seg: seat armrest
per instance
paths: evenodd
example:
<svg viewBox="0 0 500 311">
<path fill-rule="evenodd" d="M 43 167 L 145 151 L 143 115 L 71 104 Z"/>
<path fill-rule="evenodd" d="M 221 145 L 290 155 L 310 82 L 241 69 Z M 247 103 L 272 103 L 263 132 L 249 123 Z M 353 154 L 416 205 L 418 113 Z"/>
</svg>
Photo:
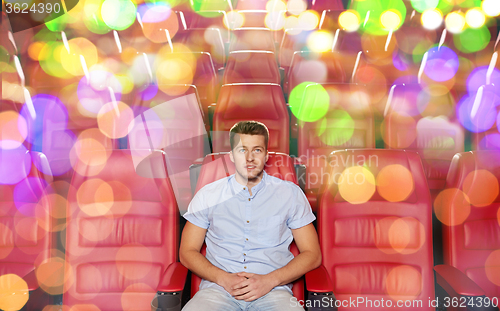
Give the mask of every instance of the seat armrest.
<svg viewBox="0 0 500 311">
<path fill-rule="evenodd" d="M 437 282 L 451 297 L 468 296 L 484 296 L 485 292 L 473 281 L 462 272 L 454 267 L 449 265 L 439 265 L 434 267 L 436 274 L 436 278 Z"/>
<path fill-rule="evenodd" d="M 157 289 L 158 292 L 181 292 L 184 288 L 188 271 L 189 270 L 179 262 L 175 262 L 168 266 L 168 267 L 161 277 L 160 282 Z"/>
<path fill-rule="evenodd" d="M 208 106 L 208 118 L 210 127 L 212 130 L 212 132 L 214 128 L 213 123 L 213 118 L 216 108 L 216 103 L 214 103 Z"/>
<path fill-rule="evenodd" d="M 333 284 L 327 271 L 325 267 L 323 265 L 305 274 L 306 284 L 306 288 L 308 292 L 320 293 L 324 293 L 333 292 Z"/>
</svg>

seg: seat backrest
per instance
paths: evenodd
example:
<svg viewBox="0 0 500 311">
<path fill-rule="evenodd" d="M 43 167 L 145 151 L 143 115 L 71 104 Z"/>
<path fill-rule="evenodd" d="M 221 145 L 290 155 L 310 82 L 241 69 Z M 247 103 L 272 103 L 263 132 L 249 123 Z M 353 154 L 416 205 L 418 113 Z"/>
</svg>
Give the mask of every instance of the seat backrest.
<svg viewBox="0 0 500 311">
<path fill-rule="evenodd" d="M 225 51 L 223 37 L 219 28 L 190 28 L 192 29 L 180 30 L 171 41 L 184 44 L 193 52 L 204 52 L 209 53 L 214 63 L 215 70 L 217 70 L 224 67 L 226 54 Z"/>
<path fill-rule="evenodd" d="M 302 51 L 296 51 L 293 56 L 288 75 L 286 91 L 289 93 L 298 85 L 304 82 L 327 83 L 343 83 L 347 80 L 345 71 L 343 67 L 341 56 L 339 53 L 333 52 L 318 53 Z"/>
<path fill-rule="evenodd" d="M 47 188 L 52 180 L 46 157 L 40 153 L 26 150 L 25 146 L 21 145 L 17 148 L 9 149 L 0 149 L 0 237 L 0 275 L 15 274 L 22 278 L 31 273 L 42 264 L 46 263 L 51 256 L 50 252 L 54 245 L 54 222 L 55 210 Z M 35 277 L 28 284 L 30 291 L 39 287 Z M 41 283 L 45 283 L 43 279 Z"/>
<path fill-rule="evenodd" d="M 422 89 L 419 85 L 394 85 L 390 90 L 384 115 L 384 120 L 382 128 L 382 137 L 387 148 L 417 151 L 421 157 L 429 184 L 430 189 L 443 189 L 449 166 L 455 153 L 464 151 L 464 133 L 463 128 L 456 119 L 454 111 L 455 101 L 450 93 L 440 96 L 432 96 L 427 89 Z"/>
<path fill-rule="evenodd" d="M 391 300 L 394 306 L 397 300 L 420 300 L 425 301 L 430 297 L 434 297 L 434 279 L 433 272 L 431 199 L 420 158 L 416 153 L 396 150 L 365 149 L 334 151 L 330 157 L 330 183 L 323 189 L 318 212 L 318 230 L 322 254 L 322 263 L 328 272 L 334 285 L 333 291 L 338 300 L 355 300 L 359 297 L 372 300 Z M 407 310 L 432 310 L 427 304 L 404 309 Z M 365 304 L 355 310 L 374 310 Z"/>
<path fill-rule="evenodd" d="M 230 52 L 225 70 L 223 80 L 223 84 L 240 83 L 273 83 L 278 84 L 281 82 L 280 75 L 275 56 L 273 52 L 267 51 L 235 51 Z"/>
<path fill-rule="evenodd" d="M 276 52 L 275 43 L 273 33 L 270 29 L 261 27 L 248 27 L 246 28 L 238 28 L 233 30 L 231 34 L 231 39 L 229 49 L 229 51 L 248 50 L 256 50 Z"/>
<path fill-rule="evenodd" d="M 235 168 L 234 163 L 230 160 L 228 151 L 221 153 L 208 154 L 203 161 L 201 171 L 197 182 L 196 191 L 200 190 L 204 186 L 215 181 L 229 176 L 235 173 Z M 269 152 L 269 158 L 264 169 L 269 175 L 298 184 L 292 159 L 288 155 L 281 153 Z M 293 292 L 295 297 L 300 300 L 304 297 L 304 282 L 300 279 L 293 283 Z M 198 291 L 201 278 L 192 273 L 191 286 L 191 298 Z M 295 243 L 290 244 L 290 250 L 295 256 L 299 253 Z M 202 248 L 202 254 L 205 254 L 205 243 Z"/>
<path fill-rule="evenodd" d="M 375 148 L 375 127 L 373 113 L 370 106 L 368 93 L 366 93 L 364 85 L 352 84 L 322 84 L 317 86 L 324 89 L 306 88 L 303 95 L 303 105 L 310 108 L 325 105 L 325 115 L 315 122 L 307 122 L 298 120 L 298 156 L 307 167 L 306 189 L 317 189 L 324 183 L 329 181 L 321 178 L 326 173 L 329 154 L 333 151 L 347 148 L 352 149 Z M 326 93 L 330 95 L 328 105 L 322 102 L 324 99 L 320 96 Z"/>
<path fill-rule="evenodd" d="M 92 304 L 101 311 L 122 309 L 139 310 L 149 310 L 151 300 L 157 290 L 160 278 L 166 268 L 178 258 L 178 212 L 173 191 L 168 180 L 163 153 L 159 151 L 147 151 L 152 155 L 138 163 L 134 162 L 134 157 L 141 154 L 140 150 L 115 150 L 110 154 L 102 152 L 88 152 L 84 158 L 88 160 L 75 163 L 75 172 L 68 195 L 66 237 L 66 261 L 71 269 L 64 289 L 63 303 L 71 308 L 76 305 Z"/>
<path fill-rule="evenodd" d="M 269 130 L 269 141 L 268 150 L 273 151 L 287 153 L 289 152 L 289 118 L 282 90 L 279 84 L 265 84 L 256 83 L 252 84 L 234 84 L 224 85 L 221 89 L 213 119 L 213 126 L 214 132 L 212 136 L 213 152 L 220 152 L 230 151 L 229 136 L 229 131 L 234 124 L 240 121 L 249 120 L 259 121 L 265 124 Z"/>
<path fill-rule="evenodd" d="M 482 150 L 455 154 L 452 161 L 446 182 L 446 187 L 438 196 L 434 204 L 434 209 L 437 217 L 443 225 L 443 247 L 444 263 L 456 267 L 481 287 L 489 298 L 500 297 L 500 287 L 496 270 L 498 266 L 500 227 L 498 220 L 498 207 L 500 203 L 499 187 L 500 177 L 500 150 Z"/>
</svg>

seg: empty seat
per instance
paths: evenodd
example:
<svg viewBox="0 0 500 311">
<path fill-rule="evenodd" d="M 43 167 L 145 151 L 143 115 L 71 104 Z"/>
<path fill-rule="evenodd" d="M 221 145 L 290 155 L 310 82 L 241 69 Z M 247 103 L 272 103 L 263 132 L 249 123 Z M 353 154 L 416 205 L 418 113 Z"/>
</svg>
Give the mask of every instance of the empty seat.
<svg viewBox="0 0 500 311">
<path fill-rule="evenodd" d="M 316 212 L 318 190 L 328 182 L 328 156 L 333 151 L 347 148 L 352 149 L 375 148 L 375 132 L 374 117 L 370 107 L 369 96 L 364 85 L 350 84 L 324 84 L 316 86 L 312 85 L 304 90 L 302 95 L 304 110 L 323 106 L 324 115 L 316 121 L 308 122 L 298 119 L 298 157 L 307 168 L 307 172 L 305 180 L 305 191 L 312 208 Z M 320 97 L 326 92 L 330 94 L 328 103 L 322 102 L 326 99 Z"/>
<path fill-rule="evenodd" d="M 269 141 L 268 150 L 271 151 L 289 153 L 289 118 L 286 105 L 280 85 L 276 84 L 265 84 L 255 83 L 253 84 L 232 84 L 224 85 L 221 89 L 213 119 L 213 133 L 212 137 L 213 151 L 218 152 L 230 151 L 229 136 L 229 131 L 234 124 L 240 121 L 249 120 L 259 121 L 265 124 L 269 130 Z"/>
<path fill-rule="evenodd" d="M 453 299 L 460 301 L 464 298 L 477 301 L 490 299 L 488 305 L 494 304 L 500 295 L 500 285 L 498 279 L 499 246 L 500 226 L 498 222 L 498 208 L 500 201 L 499 191 L 500 169 L 500 151 L 488 151 L 484 150 L 456 154 L 452 161 L 446 182 L 446 188 L 439 195 L 434 204 L 434 210 L 443 227 L 443 239 L 444 265 L 435 266 L 437 281 Z"/>
<path fill-rule="evenodd" d="M 229 49 L 229 51 L 248 50 L 258 50 L 275 52 L 275 42 L 274 38 L 273 33 L 270 29 L 265 28 L 253 27 L 248 27 L 246 28 L 238 28 L 233 30 L 232 33 Z"/>
<path fill-rule="evenodd" d="M 275 56 L 273 52 L 267 51 L 234 51 L 229 54 L 228 61 L 225 70 L 223 80 L 223 84 L 242 83 L 272 83 L 279 84 L 281 79 Z"/>
<path fill-rule="evenodd" d="M 388 150 L 366 149 L 364 150 L 345 150 L 333 152 L 330 157 L 330 184 L 323 189 L 318 214 L 318 232 L 320 240 L 322 256 L 322 266 L 306 274 L 306 285 L 309 292 L 325 293 L 332 292 L 340 303 L 339 310 L 373 310 L 379 307 L 389 309 L 396 307 L 398 299 L 410 304 L 402 305 L 404 310 L 435 310 L 427 304 L 430 299 L 434 299 L 434 288 L 431 219 L 432 204 L 420 158 L 415 152 Z M 358 301 L 355 305 L 346 303 L 351 300 Z M 382 298 L 386 304 L 381 306 Z"/>
<path fill-rule="evenodd" d="M 433 95 L 432 89 L 423 89 L 418 85 L 396 85 L 391 88 L 384 114 L 382 133 L 386 148 L 412 150 L 417 151 L 421 157 L 429 186 L 433 193 L 444 187 L 448 169 L 454 154 L 464 150 L 464 134 L 463 129 L 455 118 L 455 100 L 450 93 L 442 95 Z"/>
<path fill-rule="evenodd" d="M 327 83 L 342 83 L 347 82 L 346 73 L 343 67 L 342 59 L 342 55 L 335 52 L 316 53 L 312 52 L 298 51 L 293 55 L 288 75 L 286 84 L 284 87 L 285 94 L 289 94 L 296 86 L 304 82 Z"/>
<path fill-rule="evenodd" d="M 229 153 L 221 153 L 209 154 L 204 158 L 196 186 L 196 192 L 208 184 L 231 175 L 235 173 L 235 168 L 234 164 L 229 157 Z M 276 177 L 297 184 L 297 178 L 295 174 L 295 170 L 293 165 L 293 161 L 287 154 L 270 152 L 269 154 L 269 158 L 264 169 L 268 175 Z M 303 299 L 304 295 L 304 282 L 300 279 L 293 283 L 292 291 L 297 299 Z M 198 291 L 201 279 L 193 273 L 192 277 L 191 288 L 191 298 Z M 292 243 L 290 249 L 295 256 L 298 255 L 298 250 L 294 243 Z M 205 244 L 202 249 L 203 254 L 205 250 Z"/>
<path fill-rule="evenodd" d="M 77 163 L 75 170 L 80 173 L 74 175 L 68 196 L 66 242 L 66 261 L 69 267 L 68 281 L 64 287 L 63 304 L 71 308 L 98 309 L 102 311 L 111 310 L 151 310 L 151 301 L 157 291 L 170 292 L 180 292 L 183 288 L 187 270 L 177 262 L 178 254 L 178 212 L 173 191 L 168 180 L 164 157 L 160 151 L 151 152 L 149 158 L 143 159 L 139 150 L 114 150 L 110 155 L 99 151 L 86 154 L 87 161 Z"/>
<path fill-rule="evenodd" d="M 183 215 L 192 197 L 189 176 L 189 166 L 198 159 L 203 157 L 211 151 L 207 134 L 195 88 L 191 86 L 184 94 L 177 96 L 169 96 L 160 91 L 150 101 L 159 103 L 155 106 L 141 112 L 135 118 L 128 137 L 129 149 L 150 150 L 157 150 L 161 149 L 165 152 L 169 178 L 173 187 L 178 206 Z M 150 152 L 142 153 L 142 158 L 150 157 Z M 147 102 L 144 107 L 149 107 Z"/>
<path fill-rule="evenodd" d="M 4 277 L 2 281 L 5 294 L 14 295 L 11 302 L 4 300 L 3 306 L 9 306 L 20 310 L 23 297 L 14 297 L 18 295 L 28 295 L 23 290 L 30 290 L 26 310 L 38 310 L 49 303 L 48 296 L 43 296 L 41 286 L 46 290 L 51 282 L 45 279 L 46 269 L 40 269 L 39 280 L 37 280 L 36 272 L 39 267 L 48 263 L 52 256 L 51 249 L 55 248 L 56 241 L 54 232 L 56 212 L 48 191 L 48 185 L 52 182 L 52 178 L 46 157 L 42 153 L 28 151 L 22 145 L 17 148 L 9 149 L 0 149 L 0 237 L 0 276 Z M 26 282 L 27 288 L 20 288 L 17 280 L 7 277 L 8 274 L 13 274 L 22 279 Z M 11 293 L 7 292 L 9 286 L 17 288 L 17 292 Z"/>
</svg>

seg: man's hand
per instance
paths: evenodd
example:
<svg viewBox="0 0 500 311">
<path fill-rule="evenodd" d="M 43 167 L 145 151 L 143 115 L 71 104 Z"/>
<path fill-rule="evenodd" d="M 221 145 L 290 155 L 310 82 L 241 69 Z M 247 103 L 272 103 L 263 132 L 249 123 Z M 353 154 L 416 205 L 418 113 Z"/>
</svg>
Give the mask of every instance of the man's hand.
<svg viewBox="0 0 500 311">
<path fill-rule="evenodd" d="M 234 287 L 234 290 L 228 292 L 235 297 L 235 299 L 247 301 L 252 301 L 257 299 L 265 295 L 271 291 L 278 283 L 273 277 L 268 274 L 264 275 L 243 272 L 235 274 L 240 277 L 244 277 L 245 279 Z"/>
<path fill-rule="evenodd" d="M 237 286 L 243 282 L 243 281 L 247 280 L 247 278 L 234 273 L 224 273 L 224 274 L 220 279 L 216 281 L 217 284 L 221 286 L 229 293 L 233 296 L 234 296 L 233 292 L 235 291 L 235 288 L 241 288 Z"/>
</svg>

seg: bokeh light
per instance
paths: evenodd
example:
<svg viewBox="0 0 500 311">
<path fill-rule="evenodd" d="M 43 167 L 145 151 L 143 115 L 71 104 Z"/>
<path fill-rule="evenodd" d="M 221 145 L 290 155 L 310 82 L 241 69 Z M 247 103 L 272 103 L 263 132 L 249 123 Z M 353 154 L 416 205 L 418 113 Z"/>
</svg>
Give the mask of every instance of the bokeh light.
<svg viewBox="0 0 500 311">
<path fill-rule="evenodd" d="M 445 46 L 439 47 L 436 46 L 429 49 L 428 53 L 427 60 L 424 70 L 425 74 L 434 81 L 441 82 L 448 80 L 454 77 L 458 70 L 459 62 L 457 54 L 451 49 Z"/>
<path fill-rule="evenodd" d="M 478 28 L 484 25 L 486 18 L 483 11 L 477 8 L 473 8 L 469 10 L 466 13 L 465 17 L 467 25 L 472 28 Z"/>
<path fill-rule="evenodd" d="M 68 41 L 69 51 L 66 49 L 60 49 L 60 55 L 61 63 L 64 69 L 71 74 L 76 76 L 80 75 L 84 75 L 84 70 L 80 58 L 82 55 L 85 60 L 85 63 L 88 69 L 89 68 L 97 63 L 98 59 L 98 54 L 96 46 L 92 42 L 85 38 L 75 38 Z"/>
<path fill-rule="evenodd" d="M 493 250 L 488 256 L 486 260 L 484 268 L 485 268 L 485 273 L 487 277 L 491 282 L 497 286 L 500 286 L 500 250 Z"/>
<path fill-rule="evenodd" d="M 196 60 L 192 54 L 186 53 L 177 53 L 175 54 L 165 54 L 165 56 L 160 59 L 160 64 L 156 73 L 158 85 L 161 90 L 167 94 L 172 96 L 184 94 L 193 82 L 195 71 L 196 73 Z"/>
<path fill-rule="evenodd" d="M 294 88 L 290 94 L 289 103 L 291 111 L 297 119 L 307 122 L 313 122 L 322 118 L 328 112 L 330 99 L 328 93 L 322 85 L 311 82 L 303 82 Z"/>
<path fill-rule="evenodd" d="M 101 12 L 102 18 L 106 25 L 112 29 L 117 30 L 124 30 L 131 26 L 134 22 L 136 18 L 137 9 L 135 4 L 129 0 L 106 0 L 102 3 Z"/>
<path fill-rule="evenodd" d="M 484 49 L 488 44 L 490 42 L 491 36 L 490 32 L 486 26 L 482 26 L 476 29 L 472 28 L 466 29 L 458 35 L 454 36 L 453 41 L 458 50 L 465 53 L 472 53 L 480 51 Z"/>
<path fill-rule="evenodd" d="M 271 11 L 266 15 L 265 20 L 264 22 L 266 27 L 274 31 L 280 30 L 284 28 L 286 21 L 286 16 L 284 11 Z"/>
<path fill-rule="evenodd" d="M 65 261 L 64 256 L 60 251 L 56 251 L 59 256 L 52 256 L 45 260 L 40 264 L 36 270 L 36 276 L 39 286 L 47 293 L 51 295 L 60 295 L 67 291 L 70 286 L 72 278 L 72 271 L 68 262 Z"/>
<path fill-rule="evenodd" d="M 285 11 L 287 7 L 286 6 L 286 2 L 285 2 L 282 0 L 269 0 L 266 4 L 266 11 L 271 12 L 281 11 Z"/>
<path fill-rule="evenodd" d="M 500 97 L 494 92 L 488 89 L 483 89 L 476 94 L 464 96 L 457 105 L 458 118 L 461 124 L 468 130 L 475 133 L 483 132 L 492 128 L 496 120 L 496 108 L 500 103 Z"/>
<path fill-rule="evenodd" d="M 348 32 L 352 32 L 357 31 L 361 23 L 360 18 L 357 12 L 353 10 L 347 10 L 342 12 L 339 16 L 339 24 L 344 30 Z"/>
<path fill-rule="evenodd" d="M 463 182 L 463 191 L 467 196 L 471 204 L 477 207 L 483 207 L 491 205 L 499 195 L 499 184 L 496 176 L 487 170 L 480 169 L 471 172 L 467 175 Z"/>
<path fill-rule="evenodd" d="M 383 140 L 388 147 L 393 148 L 399 149 L 403 148 L 407 148 L 411 146 L 417 138 L 416 123 L 415 119 L 411 116 L 404 112 L 390 112 L 384 119 L 381 125 L 382 136 Z"/>
<path fill-rule="evenodd" d="M 126 104 L 122 102 L 110 102 L 103 106 L 98 113 L 97 120 L 99 128 L 103 134 L 110 138 L 115 139 L 125 137 L 133 126 L 132 122 L 134 121 L 134 114 L 131 108 Z"/>
<path fill-rule="evenodd" d="M 307 2 L 304 0 L 288 0 L 287 5 L 287 9 L 289 13 L 295 15 L 299 15 L 307 9 Z"/>
<path fill-rule="evenodd" d="M 174 14 L 168 6 L 164 5 L 150 5 L 142 18 L 144 36 L 153 42 L 160 43 L 167 42 L 170 36 L 170 39 L 174 38 L 177 33 L 179 29 L 179 22 L 176 14 Z M 168 36 L 166 35 L 168 30 Z"/>
<path fill-rule="evenodd" d="M 401 265 L 392 269 L 387 275 L 385 282 L 386 286 L 386 290 L 390 297 L 395 300 L 415 300 L 421 291 L 422 281 L 422 275 L 415 267 L 406 265 Z M 405 284 L 405 286 L 401 286 L 401 284 Z"/>
<path fill-rule="evenodd" d="M 113 74 L 107 71 L 101 70 L 92 70 L 90 73 L 90 83 L 84 75 L 78 85 L 78 91 L 77 89 L 78 98 L 82 107 L 88 112 L 88 115 L 96 117 L 101 108 L 107 103 L 111 102 L 112 100 L 109 88 L 113 89 L 113 95 L 118 102 L 121 99 L 122 87 L 119 81 L 115 78 Z"/>
<path fill-rule="evenodd" d="M 110 185 L 104 181 L 98 178 L 93 178 L 85 181 L 80 187 L 77 192 L 77 199 L 78 205 L 83 212 L 88 215 L 94 217 L 102 216 L 107 215 L 111 208 L 114 202 L 114 198 L 113 191 Z M 88 196 L 89 193 L 95 194 L 92 196 Z"/>
<path fill-rule="evenodd" d="M 241 28 L 244 24 L 245 22 L 245 18 L 243 14 L 237 11 L 231 11 L 226 14 L 227 18 L 223 20 L 224 24 L 225 27 L 231 30 L 233 30 L 237 28 Z"/>
<path fill-rule="evenodd" d="M 451 12 L 446 16 L 445 20 L 445 24 L 446 28 L 449 32 L 453 34 L 457 34 L 461 33 L 466 25 L 464 14 L 460 12 Z"/>
<path fill-rule="evenodd" d="M 468 217 L 470 213 L 471 209 L 470 204 L 470 200 L 466 194 L 462 190 L 455 188 L 450 188 L 442 191 L 438 194 L 434 201 L 434 212 L 438 220 L 443 224 L 447 226 L 454 226 L 462 224 Z"/>
<path fill-rule="evenodd" d="M 362 29 L 367 33 L 373 35 L 386 35 L 394 27 L 396 19 L 394 14 L 398 15 L 400 21 L 395 29 L 399 28 L 403 22 L 407 12 L 405 4 L 402 0 L 395 0 L 393 1 L 356 1 L 352 3 L 352 8 L 359 14 L 362 25 Z M 391 11 L 388 16 L 382 19 L 382 15 L 388 11 Z M 385 23 L 392 27 L 388 28 L 382 24 L 382 20 L 387 21 Z"/>
<path fill-rule="evenodd" d="M 434 30 L 441 26 L 443 22 L 443 16 L 441 12 L 439 10 L 435 9 L 428 9 L 423 12 L 421 16 L 421 22 L 424 28 L 430 30 Z"/>
<path fill-rule="evenodd" d="M 13 185 L 18 183 L 28 176 L 31 166 L 31 160 L 29 156 L 26 156 L 27 150 L 22 144 L 18 148 L 12 149 L 0 149 L 0 185 L 3 184 Z"/>
<path fill-rule="evenodd" d="M 376 180 L 377 190 L 380 195 L 385 199 L 390 202 L 399 202 L 403 201 L 413 192 L 414 186 L 413 178 L 411 172 L 405 167 L 399 164 L 392 164 L 384 167 L 377 175 Z"/>
<path fill-rule="evenodd" d="M 27 137 L 27 124 L 26 120 L 15 111 L 6 111 L 0 113 L 0 149 L 15 149 L 21 146 Z"/>
<path fill-rule="evenodd" d="M 318 26 L 320 19 L 319 15 L 316 11 L 308 10 L 301 13 L 298 18 L 299 24 L 299 28 L 306 30 L 312 30 L 318 27 Z"/>
<path fill-rule="evenodd" d="M 328 116 L 321 120 L 321 122 L 317 128 L 317 134 L 323 143 L 329 146 L 339 146 L 344 144 L 349 141 L 352 137 L 354 132 L 355 124 L 353 119 L 346 110 L 334 109 L 328 112 Z"/>
<path fill-rule="evenodd" d="M 397 30 L 402 24 L 403 20 L 399 14 L 399 12 L 395 10 L 386 10 L 380 17 L 380 22 L 384 28 L 384 29 L 388 30 L 393 31 Z"/>
<path fill-rule="evenodd" d="M 485 14 L 491 17 L 495 17 L 499 15 L 500 15 L 500 2 L 496 0 L 483 0 L 483 3 L 482 1 L 481 6 Z"/>
<path fill-rule="evenodd" d="M 330 32 L 322 30 L 318 30 L 318 31 L 313 32 L 308 36 L 307 41 L 307 45 L 309 49 L 309 50 L 320 53 L 325 52 L 331 50 L 333 45 L 334 37 Z"/>
<path fill-rule="evenodd" d="M 28 302 L 29 296 L 28 286 L 25 280 L 24 280 L 19 276 L 15 274 L 4 274 L 0 276 L 0 310 L 19 310 Z"/>
<path fill-rule="evenodd" d="M 375 177 L 367 168 L 360 166 L 353 166 L 345 169 L 342 173 L 338 181 L 338 188 L 340 194 L 344 200 L 352 204 L 359 204 L 366 203 L 372 197 L 375 192 Z"/>
<path fill-rule="evenodd" d="M 421 13 L 427 10 L 434 9 L 436 8 L 439 3 L 439 0 L 411 0 L 411 4 L 413 8 L 417 11 Z"/>
</svg>

